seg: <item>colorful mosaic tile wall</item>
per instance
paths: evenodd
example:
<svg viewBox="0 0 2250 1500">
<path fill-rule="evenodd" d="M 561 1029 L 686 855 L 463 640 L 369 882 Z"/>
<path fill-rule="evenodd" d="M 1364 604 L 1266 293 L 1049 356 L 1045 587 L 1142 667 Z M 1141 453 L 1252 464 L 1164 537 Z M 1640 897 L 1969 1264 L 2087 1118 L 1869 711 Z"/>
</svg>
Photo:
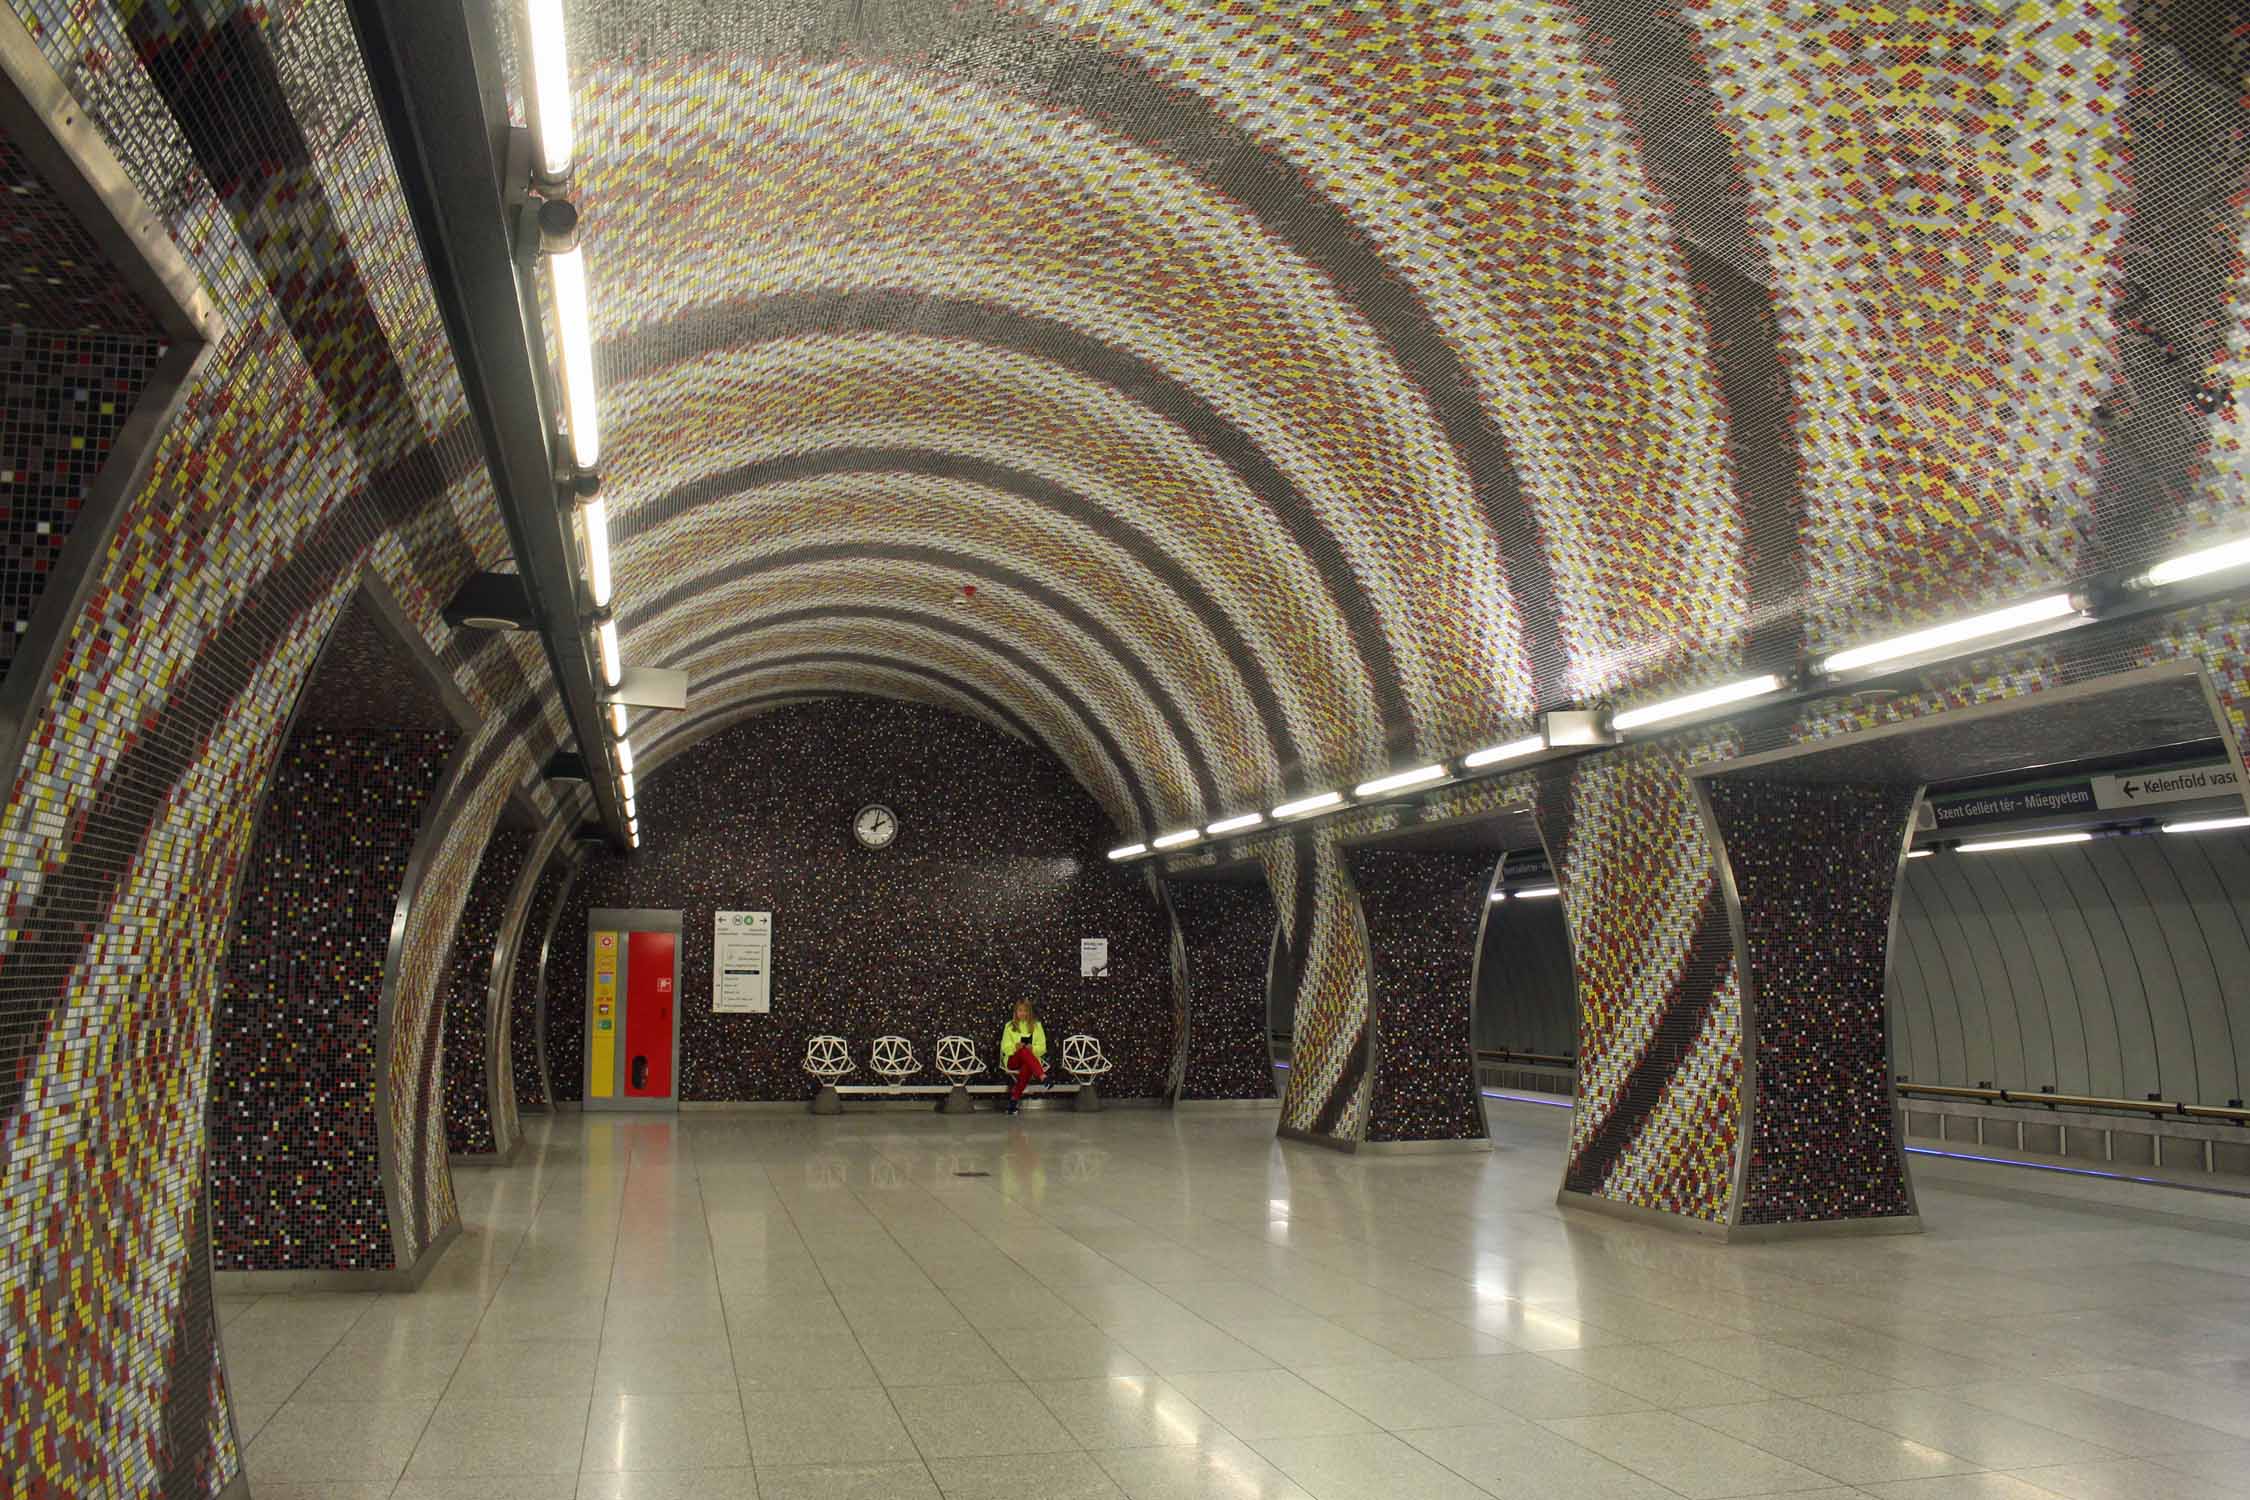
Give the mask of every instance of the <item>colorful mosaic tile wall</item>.
<svg viewBox="0 0 2250 1500">
<path fill-rule="evenodd" d="M 507 986 L 495 1006 L 493 993 L 495 956 L 506 911 L 534 839 L 533 833 L 504 827 L 492 834 L 474 871 L 439 991 L 444 1011 L 441 1073 L 447 1150 L 454 1155 L 490 1155 L 511 1149 L 520 1131 L 512 1112 L 494 1113 L 495 1081 L 486 1060 L 496 1032 L 501 1056 L 512 1056 Z M 512 1086 L 505 1097 L 514 1100 Z"/>
<path fill-rule="evenodd" d="M 43 177 L 4 134 L 0 136 L 0 323 L 0 673 L 9 665 L 116 436 L 137 403 L 165 346 L 160 329 Z"/>
<path fill-rule="evenodd" d="M 1365 1139 L 1371 1142 L 1484 1139 L 1486 1134 L 1473 1042 L 1474 966 L 1496 860 L 1486 854 L 1362 848 L 1348 849 L 1346 858 L 1366 925 L 1376 1072 Z"/>
<path fill-rule="evenodd" d="M 1170 880 L 1166 888 L 1183 947 L 1188 1043 L 1179 1096 L 1186 1099 L 1263 1099 L 1275 1096 L 1275 1073 L 1268 1031 L 1268 977 L 1276 926 L 1273 902 L 1262 882 Z"/>
<path fill-rule="evenodd" d="M 375 1270 L 396 1264 L 378 1150 L 376 1078 L 383 1051 L 377 1020 L 392 924 L 426 803 L 435 791 L 456 736 L 424 730 L 387 734 L 307 728 L 296 733 L 276 770 L 242 881 L 215 1028 L 212 1064 L 210 1168 L 216 1267 L 221 1270 Z"/>
<path fill-rule="evenodd" d="M 1894 892 L 1918 785 L 1805 785 L 1728 777 L 1705 784 L 1738 895 L 1752 1000 L 1755 1085 L 1738 1223 L 1758 1224 L 1904 1215 L 1914 1211 L 1895 1130 L 1884 991 Z"/>
<path fill-rule="evenodd" d="M 303 681 L 362 567 L 381 573 L 476 707 L 528 742 L 494 777 L 518 777 L 552 742 L 541 718 L 513 718 L 535 687 L 507 648 L 457 649 L 437 611 L 466 573 L 503 555 L 504 543 L 403 204 L 372 117 L 348 15 L 337 0 L 274 9 L 222 2 L 190 10 L 17 0 L 14 8 L 212 297 L 230 332 L 155 452 L 28 727 L 34 752 L 14 774 L 0 828 L 0 1134 L 0 1339 L 13 1385 L 0 1410 L 0 1492 L 47 1497 L 216 1495 L 240 1463 L 210 1310 L 201 1218 L 212 1027 L 237 876 L 247 870 L 258 806 Z M 425 1172 L 416 1223 L 436 1223 L 451 1189 Z M 443 927 L 443 902 L 419 909 L 416 922 Z M 449 930 L 413 938 L 443 953 Z M 473 855 L 486 831 L 463 824 Z M 425 1013 L 409 987 L 400 1009 Z"/>
<path fill-rule="evenodd" d="M 576 874 L 579 857 L 575 848 L 565 842 L 550 853 L 540 868 L 512 967 L 509 996 L 508 1049 L 513 1090 L 521 1110 L 544 1111 L 552 1107 L 544 1042 L 544 997 L 547 993 L 557 924 L 567 891 Z"/>
<path fill-rule="evenodd" d="M 808 1099 L 812 1086 L 801 1068 L 806 1036 L 824 1031 L 849 1037 L 864 1071 L 866 1042 L 884 1032 L 913 1038 L 927 1067 L 938 1034 L 970 1035 L 989 1064 L 1014 1000 L 1033 999 L 1056 1047 L 1068 1032 L 1092 1032 L 1115 1063 L 1103 1091 L 1119 1098 L 1162 1095 L 1174 1045 L 1169 923 L 1136 872 L 1121 871 L 1103 858 L 1110 832 L 1101 811 L 1048 754 L 952 713 L 875 699 L 839 698 L 779 707 L 716 733 L 646 774 L 639 787 L 644 849 L 629 859 L 591 852 L 573 888 L 550 957 L 548 1035 L 555 1093 L 570 1100 L 582 1094 L 585 913 L 595 907 L 681 908 L 682 1097 L 691 1101 Z M 771 1015 L 711 1013 L 712 913 L 720 909 L 773 910 L 776 941 Z M 854 812 L 872 802 L 892 808 L 902 829 L 884 851 L 859 849 L 848 828 Z M 1086 935 L 1109 938 L 1112 978 L 1081 979 L 1078 944 Z"/>
</svg>

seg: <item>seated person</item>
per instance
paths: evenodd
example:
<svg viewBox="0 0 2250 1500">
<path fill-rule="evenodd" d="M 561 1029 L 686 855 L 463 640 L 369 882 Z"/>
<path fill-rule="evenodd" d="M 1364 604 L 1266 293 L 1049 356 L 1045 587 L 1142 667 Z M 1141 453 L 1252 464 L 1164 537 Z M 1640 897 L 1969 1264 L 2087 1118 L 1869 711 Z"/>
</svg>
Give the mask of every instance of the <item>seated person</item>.
<svg viewBox="0 0 2250 1500">
<path fill-rule="evenodd" d="M 1002 1069 L 1013 1075 L 1007 1113 L 1019 1113 L 1021 1097 L 1028 1086 L 1043 1079 L 1047 1041 L 1043 1026 L 1036 1017 L 1030 1001 L 1018 1001 L 1012 1018 L 1002 1029 L 999 1053 Z"/>
</svg>

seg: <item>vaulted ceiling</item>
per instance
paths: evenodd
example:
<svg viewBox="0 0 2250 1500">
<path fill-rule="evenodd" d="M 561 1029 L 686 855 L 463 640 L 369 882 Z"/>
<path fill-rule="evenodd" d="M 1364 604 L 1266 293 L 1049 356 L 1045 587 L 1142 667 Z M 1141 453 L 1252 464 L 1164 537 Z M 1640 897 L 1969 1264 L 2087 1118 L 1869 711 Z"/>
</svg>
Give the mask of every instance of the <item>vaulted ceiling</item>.
<svg viewBox="0 0 2250 1500">
<path fill-rule="evenodd" d="M 690 670 L 694 697 L 673 732 L 802 691 L 871 691 L 949 704 L 1043 741 L 1132 829 L 1212 816 L 1503 737 L 1539 708 L 1674 689 L 2138 560 L 2240 506 L 2244 382 L 2242 40 L 2193 7 L 1709 3 L 1027 4 L 573 0 L 570 23 L 621 615 L 628 659 Z"/>
</svg>

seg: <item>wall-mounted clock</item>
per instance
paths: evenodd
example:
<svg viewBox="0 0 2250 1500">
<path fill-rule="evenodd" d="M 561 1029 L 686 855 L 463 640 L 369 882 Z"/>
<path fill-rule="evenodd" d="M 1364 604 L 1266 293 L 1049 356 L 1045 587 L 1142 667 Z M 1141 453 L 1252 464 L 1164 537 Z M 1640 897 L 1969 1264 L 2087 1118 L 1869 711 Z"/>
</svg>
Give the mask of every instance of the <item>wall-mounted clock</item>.
<svg viewBox="0 0 2250 1500">
<path fill-rule="evenodd" d="M 861 846 L 871 850 L 888 848 L 896 838 L 899 828 L 897 816 L 891 809 L 880 804 L 871 804 L 860 809 L 852 818 L 852 833 Z"/>
</svg>

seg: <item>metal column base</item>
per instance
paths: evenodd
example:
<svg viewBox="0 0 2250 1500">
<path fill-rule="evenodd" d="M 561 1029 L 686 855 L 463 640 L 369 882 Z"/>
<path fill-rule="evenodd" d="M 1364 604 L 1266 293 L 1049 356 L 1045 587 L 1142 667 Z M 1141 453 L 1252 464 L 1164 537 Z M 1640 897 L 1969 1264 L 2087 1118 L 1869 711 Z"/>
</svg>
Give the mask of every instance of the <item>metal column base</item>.
<svg viewBox="0 0 2250 1500">
<path fill-rule="evenodd" d="M 974 1104 L 966 1086 L 961 1084 L 955 1084 L 936 1106 L 938 1113 L 950 1115 L 973 1113 Z"/>
<path fill-rule="evenodd" d="M 1091 1080 L 1080 1084 L 1075 1094 L 1073 1108 L 1080 1112 L 1099 1112 L 1102 1108 L 1097 1085 Z"/>
<path fill-rule="evenodd" d="M 833 1084 L 823 1084 L 810 1103 L 810 1112 L 815 1115 L 839 1115 L 843 1113 L 841 1098 Z"/>
</svg>

